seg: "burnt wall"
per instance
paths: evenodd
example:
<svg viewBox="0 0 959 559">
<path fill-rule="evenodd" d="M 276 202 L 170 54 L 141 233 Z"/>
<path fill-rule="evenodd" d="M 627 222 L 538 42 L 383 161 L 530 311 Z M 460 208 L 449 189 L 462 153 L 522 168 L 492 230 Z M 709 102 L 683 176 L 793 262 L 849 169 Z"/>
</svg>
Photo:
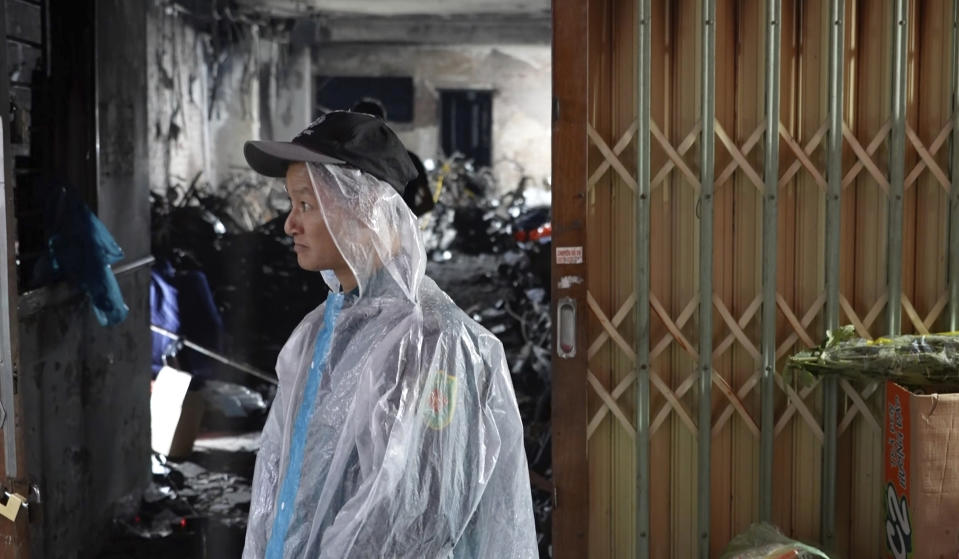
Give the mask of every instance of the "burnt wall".
<svg viewBox="0 0 959 559">
<path fill-rule="evenodd" d="M 40 488 L 42 503 L 32 509 L 31 544 L 33 557 L 72 558 L 94 555 L 118 507 L 135 506 L 150 479 L 150 452 L 149 213 L 146 118 L 146 3 L 117 0 L 85 0 L 70 4 L 53 3 L 50 14 L 50 29 L 83 23 L 88 42 L 75 45 L 72 55 L 91 71 L 88 76 L 72 70 L 69 79 L 84 91 L 95 92 L 87 101 L 91 134 L 79 134 L 52 158 L 38 160 L 39 172 L 76 186 L 124 251 L 126 258 L 115 266 L 122 295 L 130 311 L 123 323 L 105 328 L 96 321 L 86 295 L 67 282 L 54 283 L 22 293 L 18 302 L 20 357 L 20 388 L 22 392 L 29 476 Z M 72 66 L 51 64 L 44 78 L 49 84 L 63 78 L 59 69 Z M 62 60 L 68 45 L 52 53 L 53 61 Z"/>
<path fill-rule="evenodd" d="M 55 559 L 81 557 L 96 550 L 117 510 L 137 504 L 142 490 L 150 480 L 150 428 L 149 417 L 150 349 L 148 294 L 150 275 L 147 267 L 117 277 L 130 312 L 124 323 L 104 328 L 97 323 L 86 297 L 64 283 L 22 296 L 20 304 L 21 388 L 23 395 L 31 475 L 40 486 L 43 500 L 39 522 L 34 525 L 33 556 Z"/>
</svg>

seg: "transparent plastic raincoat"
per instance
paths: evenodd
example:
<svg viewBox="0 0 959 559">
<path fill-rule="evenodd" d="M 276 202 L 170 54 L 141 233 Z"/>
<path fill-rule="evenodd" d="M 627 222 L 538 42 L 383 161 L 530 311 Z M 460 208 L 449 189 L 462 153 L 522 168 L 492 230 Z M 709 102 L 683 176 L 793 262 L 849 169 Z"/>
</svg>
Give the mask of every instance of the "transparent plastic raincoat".
<svg viewBox="0 0 959 559">
<path fill-rule="evenodd" d="M 309 164 L 308 169 L 324 219 L 337 246 L 358 281 L 358 291 L 344 295 L 333 272 L 321 272 L 332 291 L 325 303 L 305 317 L 277 357 L 279 389 L 267 420 L 256 465 L 244 558 L 467 558 L 524 558 L 537 556 L 529 481 L 522 426 L 501 343 L 490 333 L 467 317 L 425 274 L 425 253 L 414 218 L 399 195 L 388 184 L 347 166 Z"/>
</svg>

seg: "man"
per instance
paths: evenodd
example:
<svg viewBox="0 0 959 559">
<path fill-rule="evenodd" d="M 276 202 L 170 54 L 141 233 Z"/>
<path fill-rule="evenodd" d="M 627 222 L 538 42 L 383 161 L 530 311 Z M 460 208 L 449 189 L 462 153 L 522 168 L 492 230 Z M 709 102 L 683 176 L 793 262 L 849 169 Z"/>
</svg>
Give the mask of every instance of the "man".
<svg viewBox="0 0 959 559">
<path fill-rule="evenodd" d="M 416 173 L 403 145 L 381 119 L 350 112 L 333 112 L 321 117 L 290 142 L 248 142 L 243 150 L 251 167 L 266 176 L 285 177 L 292 208 L 284 229 L 293 239 L 299 266 L 320 272 L 332 290 L 326 302 L 305 317 L 281 351 L 277 363 L 279 389 L 265 426 L 256 466 L 244 558 L 339 558 L 536 557 L 536 545 L 521 422 L 500 341 L 461 312 L 425 273 L 425 254 L 413 215 L 403 202 L 402 191 Z"/>
</svg>

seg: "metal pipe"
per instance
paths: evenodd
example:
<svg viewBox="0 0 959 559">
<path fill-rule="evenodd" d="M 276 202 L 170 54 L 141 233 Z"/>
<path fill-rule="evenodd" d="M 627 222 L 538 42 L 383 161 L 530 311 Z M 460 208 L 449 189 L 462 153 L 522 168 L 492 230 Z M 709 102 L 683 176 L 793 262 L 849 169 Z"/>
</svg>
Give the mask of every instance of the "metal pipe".
<svg viewBox="0 0 959 559">
<path fill-rule="evenodd" d="M 4 475 L 9 480 L 27 476 L 29 472 L 20 472 L 18 463 L 24 463 L 23 457 L 18 458 L 17 431 L 22 434 L 25 429 L 21 418 L 16 417 L 19 397 L 15 392 L 17 369 L 19 365 L 18 294 L 15 244 L 17 236 L 14 205 L 14 183 L 12 177 L 13 161 L 8 133 L 11 128 L 6 115 L 1 115 L 0 120 L 0 175 L 4 183 L 0 185 L 0 395 L 4 456 Z M 0 32 L 6 37 L 5 31 L 10 9 L 0 9 Z M 9 95 L 9 80 L 2 80 L 0 84 L 0 98 L 6 99 Z M 0 66 L 10 67 L 5 50 L 0 56 Z M 17 543 L 9 546 L 0 546 L 3 550 L 16 548 Z"/>
<path fill-rule="evenodd" d="M 838 388 L 837 379 L 833 377 L 828 377 L 823 380 L 823 406 L 824 440 L 822 463 L 821 510 L 821 538 L 824 551 L 829 553 L 835 550 L 835 532 L 836 522 L 835 518 L 837 446 L 838 398 Z"/>
<path fill-rule="evenodd" d="M 150 256 L 143 257 L 133 261 L 123 263 L 112 267 L 112 271 L 115 276 L 119 276 L 131 272 L 138 270 L 144 267 L 150 266 L 155 262 L 155 258 L 152 255 Z"/>
<path fill-rule="evenodd" d="M 216 352 L 203 347 L 175 333 L 155 325 L 151 325 L 151 330 L 166 337 L 183 343 L 185 347 L 192 349 L 206 356 L 270 383 L 275 385 L 278 384 L 278 380 L 272 376 L 243 363 L 238 362 L 224 356 Z"/>
<path fill-rule="evenodd" d="M 636 556 L 640 559 L 649 558 L 650 492 L 649 465 L 650 449 L 650 385 L 649 340 L 650 240 L 650 142 L 651 14 L 650 0 L 636 0 L 639 15 L 637 67 L 638 84 L 637 109 L 638 126 L 637 131 L 637 180 L 638 188 L 635 199 L 636 207 L 636 249 L 635 298 L 637 368 L 636 407 Z"/>
<path fill-rule="evenodd" d="M 890 143 L 888 219 L 887 278 L 889 296 L 887 334 L 896 335 L 901 332 L 902 246 L 904 170 L 905 144 L 906 82 L 905 78 L 906 62 L 906 37 L 908 30 L 908 11 L 905 0 L 895 0 L 893 26 L 892 96 L 891 119 L 892 123 Z"/>
<path fill-rule="evenodd" d="M 762 251 L 762 365 L 760 390 L 761 398 L 761 413 L 759 490 L 760 498 L 760 520 L 768 522 L 772 521 L 772 484 L 774 428 L 774 397 L 776 358 L 776 320 L 778 203 L 779 161 L 779 146 L 781 15 L 781 0 L 767 0 L 766 8 L 765 113 L 766 120 L 764 166 L 763 224 Z"/>
<path fill-rule="evenodd" d="M 825 274 L 826 300 L 824 322 L 826 331 L 835 331 L 839 325 L 839 275 L 842 162 L 843 90 L 843 65 L 844 21 L 845 13 L 844 0 L 830 0 L 830 27 L 828 61 L 828 106 L 829 132 L 827 140 L 827 177 L 825 251 Z M 824 443 L 822 459 L 821 512 L 821 540 L 827 551 L 833 550 L 835 543 L 835 518 L 837 446 L 838 385 L 835 378 L 827 377 L 823 382 L 823 417 Z"/>
<path fill-rule="evenodd" d="M 949 209 L 948 276 L 948 330 L 953 331 L 959 330 L 959 0 L 953 0 L 953 9 L 951 62 L 952 72 L 952 145 L 950 166 L 951 170 L 951 185 Z"/>
<path fill-rule="evenodd" d="M 17 291 L 16 268 L 13 257 L 16 234 L 12 229 L 14 214 L 12 204 L 8 205 L 13 199 L 11 182 L 7 180 L 4 185 L 0 185 L 0 264 L 2 268 L 0 272 L 0 425 L 2 425 L 5 475 L 9 478 L 19 477 L 17 456 L 16 415 L 16 402 L 14 390 L 14 378 L 16 374 L 16 346 L 14 341 L 17 334 Z M 8 168 L 8 158 L 5 153 L 9 147 L 5 132 L 7 128 L 0 116 L 0 162 Z M 4 169 L 0 171 L 9 178 L 9 174 Z"/>
<path fill-rule="evenodd" d="M 828 94 L 829 132 L 827 138 L 827 176 L 825 250 L 826 255 L 825 270 L 826 301 L 825 308 L 825 328 L 830 331 L 839 327 L 839 292 L 840 228 L 840 215 L 842 168 L 843 85 L 844 0 L 831 0 L 831 24 L 829 41 Z"/>
<path fill-rule="evenodd" d="M 698 505 L 699 557 L 709 559 L 710 519 L 711 400 L 712 368 L 712 298 L 714 161 L 715 151 L 714 116 L 715 110 L 715 0 L 702 0 L 702 45 L 701 108 L 702 128 L 700 160 L 700 250 L 699 273 L 700 277 L 698 390 L 699 398 L 698 431 Z"/>
</svg>

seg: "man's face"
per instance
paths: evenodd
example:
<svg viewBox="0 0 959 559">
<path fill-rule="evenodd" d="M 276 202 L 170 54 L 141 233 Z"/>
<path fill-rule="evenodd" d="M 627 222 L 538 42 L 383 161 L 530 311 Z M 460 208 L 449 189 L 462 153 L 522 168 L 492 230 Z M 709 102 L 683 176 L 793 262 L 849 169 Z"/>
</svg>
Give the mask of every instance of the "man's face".
<svg viewBox="0 0 959 559">
<path fill-rule="evenodd" d="M 293 238 L 298 264 L 303 269 L 312 271 L 329 270 L 340 270 L 346 267 L 344 260 L 333 242 L 330 232 L 323 219 L 313 188 L 306 165 L 302 162 L 289 165 L 286 176 L 286 187 L 292 208 L 284 226 L 285 233 Z"/>
</svg>

